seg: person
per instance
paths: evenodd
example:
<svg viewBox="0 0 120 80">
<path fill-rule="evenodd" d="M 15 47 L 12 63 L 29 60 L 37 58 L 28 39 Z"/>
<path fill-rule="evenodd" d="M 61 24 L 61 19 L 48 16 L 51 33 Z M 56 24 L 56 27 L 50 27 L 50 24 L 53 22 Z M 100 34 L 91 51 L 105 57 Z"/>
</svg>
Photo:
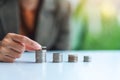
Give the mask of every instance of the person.
<svg viewBox="0 0 120 80">
<path fill-rule="evenodd" d="M 23 52 L 26 51 L 32 51 L 41 49 L 41 45 L 44 46 L 48 46 L 46 47 L 50 50 L 62 50 L 69 49 L 69 23 L 70 5 L 68 1 L 64 0 L 0 0 L 0 61 L 7 62 L 13 62 L 16 60 L 14 59 L 20 58 Z"/>
</svg>

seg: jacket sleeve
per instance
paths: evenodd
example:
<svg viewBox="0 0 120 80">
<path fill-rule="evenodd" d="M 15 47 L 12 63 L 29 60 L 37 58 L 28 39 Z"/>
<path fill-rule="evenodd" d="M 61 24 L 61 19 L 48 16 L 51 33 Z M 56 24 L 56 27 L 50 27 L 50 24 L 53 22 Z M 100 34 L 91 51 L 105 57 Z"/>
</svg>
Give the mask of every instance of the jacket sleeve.
<svg viewBox="0 0 120 80">
<path fill-rule="evenodd" d="M 5 3 L 7 0 L 0 0 L 0 41 L 4 38 L 5 34 L 4 27 L 2 23 L 1 16 L 2 18 L 2 8 Z"/>
<path fill-rule="evenodd" d="M 58 9 L 57 18 L 57 26 L 59 30 L 58 29 L 59 33 L 58 31 L 58 37 L 57 35 L 58 39 L 57 37 L 56 48 L 59 50 L 68 50 L 69 48 L 69 39 L 70 41 L 69 37 L 70 35 L 69 31 L 70 33 L 69 28 L 70 30 L 69 26 L 69 22 L 70 14 L 71 10 L 70 3 L 64 0 L 62 1 L 64 2 L 60 2 L 57 11 Z"/>
<path fill-rule="evenodd" d="M 5 34 L 4 27 L 2 23 L 1 17 L 2 15 L 1 16 L 2 11 L 1 7 L 2 9 L 1 2 L 0 4 L 0 41 L 4 38 Z"/>
<path fill-rule="evenodd" d="M 4 34 L 3 27 L 1 21 L 0 22 L 0 41 L 4 38 Z"/>
</svg>

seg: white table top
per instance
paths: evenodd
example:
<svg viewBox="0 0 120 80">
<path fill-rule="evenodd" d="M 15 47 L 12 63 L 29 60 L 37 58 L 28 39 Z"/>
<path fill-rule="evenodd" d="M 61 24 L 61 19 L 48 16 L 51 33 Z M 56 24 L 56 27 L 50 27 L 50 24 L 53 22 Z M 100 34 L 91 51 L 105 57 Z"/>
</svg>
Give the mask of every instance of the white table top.
<svg viewBox="0 0 120 80">
<path fill-rule="evenodd" d="M 35 63 L 35 54 L 33 53 L 27 53 L 23 54 L 23 56 L 19 59 L 15 61 L 17 62 L 11 63 L 0 63 L 0 80 L 120 80 L 120 51 L 64 51 L 60 52 L 63 53 L 64 57 L 64 62 L 62 63 L 52 63 L 52 54 L 50 54 L 54 52 L 48 52 L 47 55 L 47 61 L 49 62 L 40 64 L 39 63 Z M 74 53 L 79 55 L 79 62 L 77 63 L 68 63 L 67 61 L 67 57 L 68 53 Z M 88 63 L 84 63 L 83 60 L 83 56 L 86 56 L 84 55 L 90 56 L 91 60 L 92 61 Z"/>
</svg>

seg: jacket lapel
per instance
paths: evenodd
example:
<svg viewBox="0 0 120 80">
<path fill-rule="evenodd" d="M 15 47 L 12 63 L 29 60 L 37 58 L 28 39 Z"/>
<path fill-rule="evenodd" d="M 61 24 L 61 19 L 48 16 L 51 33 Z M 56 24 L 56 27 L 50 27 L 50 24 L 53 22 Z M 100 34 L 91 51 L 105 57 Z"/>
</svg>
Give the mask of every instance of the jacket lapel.
<svg viewBox="0 0 120 80">
<path fill-rule="evenodd" d="M 19 13 L 18 0 L 8 0 L 8 2 L 4 5 L 6 6 L 3 6 L 1 14 L 2 16 L 1 17 L 3 18 L 1 18 L 4 28 L 4 30 L 6 33 L 10 32 L 14 33 L 18 33 L 19 20 L 18 22 L 19 18 Z"/>
</svg>

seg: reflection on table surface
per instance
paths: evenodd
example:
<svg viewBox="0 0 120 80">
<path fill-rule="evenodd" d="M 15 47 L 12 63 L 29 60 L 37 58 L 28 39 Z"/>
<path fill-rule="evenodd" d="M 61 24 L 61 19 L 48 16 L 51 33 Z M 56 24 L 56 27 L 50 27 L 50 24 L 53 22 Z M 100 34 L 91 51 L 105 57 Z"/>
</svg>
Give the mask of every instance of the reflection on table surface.
<svg viewBox="0 0 120 80">
<path fill-rule="evenodd" d="M 120 80 L 120 75 L 119 77 L 120 71 L 120 51 L 60 51 L 61 54 L 62 52 L 64 56 L 64 60 L 63 63 L 52 63 L 52 53 L 57 51 L 51 51 L 47 53 L 47 63 L 35 63 L 35 56 L 34 52 L 30 53 L 29 52 L 25 52 L 21 58 L 17 60 L 13 63 L 0 63 L 0 80 Z M 78 54 L 79 60 L 77 63 L 69 63 L 67 62 L 68 56 L 68 54 Z M 83 56 L 87 56 L 85 55 L 90 56 L 90 62 L 87 63 L 83 62 Z"/>
</svg>

